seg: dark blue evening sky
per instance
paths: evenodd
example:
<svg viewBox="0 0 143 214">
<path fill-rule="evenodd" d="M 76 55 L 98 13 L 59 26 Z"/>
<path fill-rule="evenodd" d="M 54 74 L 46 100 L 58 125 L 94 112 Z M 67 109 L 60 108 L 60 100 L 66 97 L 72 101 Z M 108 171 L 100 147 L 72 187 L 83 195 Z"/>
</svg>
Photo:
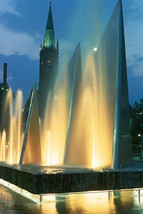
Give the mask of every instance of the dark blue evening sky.
<svg viewBox="0 0 143 214">
<path fill-rule="evenodd" d="M 2 81 L 2 71 L 4 62 L 8 62 L 8 81 L 13 90 L 15 91 L 19 88 L 23 90 L 25 99 L 26 99 L 31 89 L 32 85 L 36 82 L 38 83 L 39 73 L 39 46 L 44 37 L 44 33 L 48 14 L 49 4 L 49 0 L 0 0 L 0 81 Z M 97 44 L 113 11 L 117 0 L 52 0 L 52 6 L 56 37 L 58 37 L 60 42 L 60 56 L 65 51 L 72 53 L 76 45 L 80 40 L 84 47 L 86 44 L 86 38 L 89 38 L 91 29 L 95 29 L 94 38 L 90 38 Z M 132 105 L 135 100 L 139 100 L 143 95 L 143 37 L 143 1 L 137 0 L 123 0 L 125 27 L 126 48 L 127 56 L 128 77 L 130 102 Z"/>
</svg>

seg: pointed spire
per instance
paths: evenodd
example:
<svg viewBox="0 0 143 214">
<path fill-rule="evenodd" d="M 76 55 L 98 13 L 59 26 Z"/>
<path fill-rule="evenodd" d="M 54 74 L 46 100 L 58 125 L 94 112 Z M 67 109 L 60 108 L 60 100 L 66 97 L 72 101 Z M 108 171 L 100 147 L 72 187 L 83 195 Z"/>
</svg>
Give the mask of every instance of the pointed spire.
<svg viewBox="0 0 143 214">
<path fill-rule="evenodd" d="M 44 47 L 48 48 L 50 47 L 54 47 L 54 48 L 56 47 L 55 42 L 54 29 L 53 18 L 52 14 L 51 1 L 50 3 L 48 17 L 46 27 L 45 35 L 44 42 L 45 40 L 44 45 Z"/>
<path fill-rule="evenodd" d="M 52 14 L 51 1 L 50 4 L 48 17 L 46 28 L 46 30 L 54 30 L 53 18 Z"/>
</svg>

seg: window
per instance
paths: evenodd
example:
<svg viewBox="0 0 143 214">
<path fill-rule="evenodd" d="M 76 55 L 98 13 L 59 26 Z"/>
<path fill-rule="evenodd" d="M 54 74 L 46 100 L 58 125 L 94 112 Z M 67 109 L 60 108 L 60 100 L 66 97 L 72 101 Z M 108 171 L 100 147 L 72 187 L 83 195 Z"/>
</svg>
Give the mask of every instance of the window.
<svg viewBox="0 0 143 214">
<path fill-rule="evenodd" d="M 46 62 L 49 64 L 53 63 L 52 62 L 52 60 L 50 59 Z"/>
</svg>

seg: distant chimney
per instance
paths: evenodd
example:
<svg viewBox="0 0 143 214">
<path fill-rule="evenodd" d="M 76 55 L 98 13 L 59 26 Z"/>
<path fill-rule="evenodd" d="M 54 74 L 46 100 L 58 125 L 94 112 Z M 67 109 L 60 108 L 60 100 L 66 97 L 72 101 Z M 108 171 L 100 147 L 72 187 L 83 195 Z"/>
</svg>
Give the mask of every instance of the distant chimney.
<svg viewBox="0 0 143 214">
<path fill-rule="evenodd" d="M 3 77 L 3 84 L 6 85 L 7 85 L 7 63 L 4 63 Z"/>
</svg>

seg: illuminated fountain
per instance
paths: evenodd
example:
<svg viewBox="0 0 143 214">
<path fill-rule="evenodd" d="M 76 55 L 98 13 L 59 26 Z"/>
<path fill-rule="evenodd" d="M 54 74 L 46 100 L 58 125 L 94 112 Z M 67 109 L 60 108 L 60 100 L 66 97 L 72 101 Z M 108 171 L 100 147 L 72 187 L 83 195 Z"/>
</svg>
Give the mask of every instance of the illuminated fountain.
<svg viewBox="0 0 143 214">
<path fill-rule="evenodd" d="M 0 152 L 1 156 L 1 161 L 12 164 L 33 164 L 49 166 L 94 168 L 98 169 L 109 168 L 117 168 L 130 162 L 130 154 L 129 111 L 126 67 L 122 9 L 121 2 L 119 1 L 105 31 L 98 48 L 91 53 L 87 53 L 83 63 L 80 44 L 78 44 L 71 60 L 69 66 L 65 66 L 56 78 L 56 82 L 49 92 L 47 100 L 47 104 L 44 119 L 41 123 L 38 113 L 37 91 L 35 87 L 33 88 L 27 121 L 23 137 L 22 122 L 22 94 L 19 90 L 15 103 L 15 111 L 13 111 L 12 91 L 9 91 L 6 102 L 9 107 L 9 126 L 7 132 L 4 129 L 0 138 L 1 148 Z"/>
<path fill-rule="evenodd" d="M 47 111 L 45 116 L 45 120 L 48 125 L 46 129 L 47 134 L 46 139 L 42 140 L 42 150 L 49 152 L 49 156 L 45 160 L 44 164 L 49 165 L 63 165 L 75 167 L 96 168 L 118 168 L 130 162 L 131 158 L 130 132 L 128 95 L 127 78 L 125 52 L 122 6 L 121 1 L 118 1 L 117 5 L 109 22 L 106 28 L 102 38 L 97 48 L 93 51 L 89 50 L 86 57 L 82 61 L 80 44 L 78 44 L 66 72 L 68 77 L 63 75 L 62 81 L 68 82 L 65 84 L 61 83 L 53 89 L 51 89 L 53 97 L 48 97 Z M 54 149 L 48 151 L 48 145 Z M 60 80 L 57 76 L 57 82 Z M 50 109 L 50 113 L 48 114 L 49 109 Z M 61 96 L 61 91 L 63 92 Z"/>
<path fill-rule="evenodd" d="M 15 103 L 13 100 L 13 95 L 11 89 L 10 89 L 7 94 L 4 107 L 2 122 L 2 128 L 4 124 L 5 125 L 6 122 L 9 123 L 9 124 L 6 131 L 4 128 L 1 134 L 1 143 L 0 147 L 1 151 L 1 161 L 4 161 L 9 164 L 18 164 L 20 159 L 20 155 L 21 151 L 23 138 L 22 127 L 22 101 L 23 103 L 22 91 L 19 90 L 17 93 L 15 100 Z"/>
<path fill-rule="evenodd" d="M 113 126 L 112 121 L 108 113 L 109 109 L 107 109 L 106 101 L 106 97 L 105 90 L 103 84 L 103 78 L 96 75 L 98 75 L 93 55 L 89 55 L 86 60 L 85 67 L 82 74 L 82 78 L 81 85 L 78 90 L 78 94 L 75 98 L 75 106 L 73 110 L 73 114 L 71 120 L 71 124 L 69 128 L 69 133 L 67 151 L 65 162 L 71 165 L 77 165 L 92 168 L 97 168 L 112 167 L 112 148 L 113 130 Z"/>
<path fill-rule="evenodd" d="M 52 76 L 52 83 L 49 81 L 49 87 L 45 111 L 41 113 L 38 107 L 44 107 L 39 105 L 39 96 L 43 94 L 38 92 L 35 84 L 24 108 L 22 106 L 22 92 L 18 91 L 16 98 L 13 100 L 13 92 L 9 90 L 6 97 L 2 119 L 0 138 L 0 182 L 5 183 L 15 189 L 18 187 L 18 192 L 26 194 L 25 190 L 33 194 L 41 201 L 45 194 L 61 194 L 73 192 L 78 192 L 102 190 L 111 190 L 135 188 L 140 188 L 143 186 L 142 173 L 142 169 L 126 168 L 131 161 L 130 127 L 129 120 L 129 109 L 125 47 L 123 21 L 122 6 L 121 0 L 119 0 L 110 20 L 96 49 L 93 44 L 85 52 L 82 44 L 78 44 L 68 65 L 67 60 L 63 59 L 62 63 L 63 65 L 58 74 Z M 43 60 L 51 66 L 53 61 L 43 57 L 40 61 L 41 71 L 45 72 Z M 40 57 L 46 51 L 41 47 Z M 46 36 L 55 34 L 50 30 L 49 35 L 46 31 Z M 45 84 L 47 80 L 44 72 L 43 79 Z M 42 85 L 39 84 L 42 93 Z M 58 48 L 55 50 L 57 55 Z M 55 76 L 55 85 L 53 82 Z"/>
</svg>

